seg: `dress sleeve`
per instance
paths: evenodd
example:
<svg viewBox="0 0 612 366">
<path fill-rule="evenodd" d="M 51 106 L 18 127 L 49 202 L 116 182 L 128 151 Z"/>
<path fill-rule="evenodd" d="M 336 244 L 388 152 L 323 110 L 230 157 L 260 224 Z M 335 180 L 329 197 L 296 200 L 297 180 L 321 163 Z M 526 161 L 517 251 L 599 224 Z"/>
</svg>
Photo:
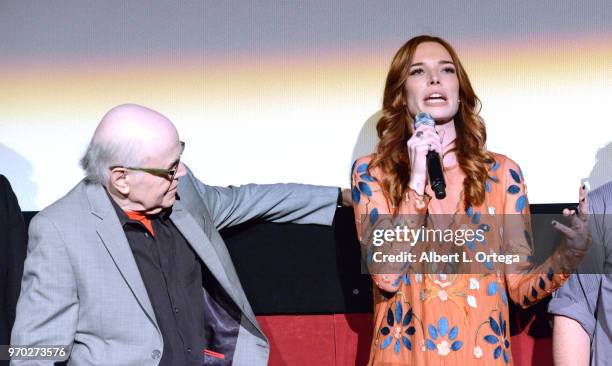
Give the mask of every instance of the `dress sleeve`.
<svg viewBox="0 0 612 366">
<path fill-rule="evenodd" d="M 351 174 L 352 197 L 357 233 L 366 261 L 369 254 L 368 249 L 373 247 L 371 239 L 374 230 L 383 228 L 388 229 L 399 225 L 411 228 L 420 226 L 425 216 L 429 200 L 428 196 L 420 196 L 412 190 L 408 190 L 402 202 L 398 203 L 398 210 L 394 208 L 381 186 L 382 177 L 379 169 L 369 169 L 371 157 L 367 156 L 361 158 L 354 162 Z M 394 267 L 378 267 L 374 270 L 368 265 L 368 269 L 372 276 L 372 280 L 380 289 L 391 293 L 397 291 L 400 283 L 400 278 L 402 271 Z M 379 250 L 388 250 L 381 246 Z"/>
<path fill-rule="evenodd" d="M 531 217 L 524 178 L 520 167 L 512 160 L 505 158 L 501 165 L 497 178 L 500 180 L 502 191 L 505 196 L 503 201 L 504 209 L 502 243 L 504 254 L 519 255 L 519 261 L 506 266 L 505 275 L 509 294 L 514 302 L 524 308 L 532 305 L 548 296 L 568 279 L 569 273 L 564 273 L 561 264 L 561 249 L 558 247 L 549 258 L 539 265 L 533 265 L 533 240 L 531 224 Z"/>
</svg>

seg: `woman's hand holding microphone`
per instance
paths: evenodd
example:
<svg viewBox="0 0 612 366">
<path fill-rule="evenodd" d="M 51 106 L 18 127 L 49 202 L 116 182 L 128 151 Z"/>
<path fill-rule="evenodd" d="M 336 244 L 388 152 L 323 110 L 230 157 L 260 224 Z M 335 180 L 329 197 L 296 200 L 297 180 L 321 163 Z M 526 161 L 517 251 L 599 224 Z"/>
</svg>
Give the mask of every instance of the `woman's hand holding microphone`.
<svg viewBox="0 0 612 366">
<path fill-rule="evenodd" d="M 410 173 L 409 188 L 413 190 L 419 195 L 423 195 L 427 182 L 427 172 L 426 159 L 427 153 L 431 150 L 438 152 L 439 155 L 442 156 L 442 142 L 440 137 L 434 127 L 426 124 L 421 124 L 407 142 L 409 159 L 410 159 Z"/>
</svg>

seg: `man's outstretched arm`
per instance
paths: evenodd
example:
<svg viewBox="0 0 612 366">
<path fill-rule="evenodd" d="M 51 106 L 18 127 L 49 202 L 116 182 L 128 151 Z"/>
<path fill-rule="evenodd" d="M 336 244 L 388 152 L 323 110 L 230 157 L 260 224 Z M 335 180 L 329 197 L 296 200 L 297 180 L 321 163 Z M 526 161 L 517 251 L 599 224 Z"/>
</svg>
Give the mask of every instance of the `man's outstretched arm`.
<svg viewBox="0 0 612 366">
<path fill-rule="evenodd" d="M 208 210 L 217 229 L 221 229 L 254 219 L 261 219 L 274 222 L 283 223 L 291 222 L 302 224 L 308 224 L 331 225 L 339 200 L 340 189 L 336 187 L 328 187 L 300 184 L 249 184 L 237 187 L 218 187 L 205 185 L 194 176 L 189 169 L 187 175 L 179 180 L 179 196 L 184 203 L 190 206 L 194 204 L 193 200 L 201 200 Z M 344 194 L 342 201 L 346 199 Z"/>
</svg>

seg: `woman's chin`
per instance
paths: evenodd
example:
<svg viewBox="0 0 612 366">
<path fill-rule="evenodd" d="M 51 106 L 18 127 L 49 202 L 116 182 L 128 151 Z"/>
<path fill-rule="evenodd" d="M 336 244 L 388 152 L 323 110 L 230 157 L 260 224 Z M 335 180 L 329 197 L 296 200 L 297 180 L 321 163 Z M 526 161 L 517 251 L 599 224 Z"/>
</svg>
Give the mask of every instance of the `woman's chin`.
<svg viewBox="0 0 612 366">
<path fill-rule="evenodd" d="M 454 116 L 448 117 L 450 116 L 445 116 L 437 117 L 433 115 L 432 116 L 432 117 L 437 125 L 444 125 L 453 121 L 454 117 L 453 119 Z"/>
</svg>

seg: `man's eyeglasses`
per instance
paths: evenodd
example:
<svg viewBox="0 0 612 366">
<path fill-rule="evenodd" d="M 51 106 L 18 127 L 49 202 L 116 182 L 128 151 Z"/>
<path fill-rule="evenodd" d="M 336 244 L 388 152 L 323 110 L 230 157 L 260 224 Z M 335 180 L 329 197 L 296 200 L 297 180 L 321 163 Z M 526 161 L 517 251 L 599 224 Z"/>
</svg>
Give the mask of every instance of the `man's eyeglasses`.
<svg viewBox="0 0 612 366">
<path fill-rule="evenodd" d="M 111 166 L 110 168 L 111 170 L 119 168 L 130 170 L 142 171 L 147 173 L 173 181 L 179 169 L 180 159 L 184 151 L 185 147 L 185 143 L 182 141 L 180 141 L 181 150 L 180 151 L 179 157 L 175 163 L 173 168 L 168 169 L 154 168 L 135 167 L 117 166 Z"/>
</svg>

